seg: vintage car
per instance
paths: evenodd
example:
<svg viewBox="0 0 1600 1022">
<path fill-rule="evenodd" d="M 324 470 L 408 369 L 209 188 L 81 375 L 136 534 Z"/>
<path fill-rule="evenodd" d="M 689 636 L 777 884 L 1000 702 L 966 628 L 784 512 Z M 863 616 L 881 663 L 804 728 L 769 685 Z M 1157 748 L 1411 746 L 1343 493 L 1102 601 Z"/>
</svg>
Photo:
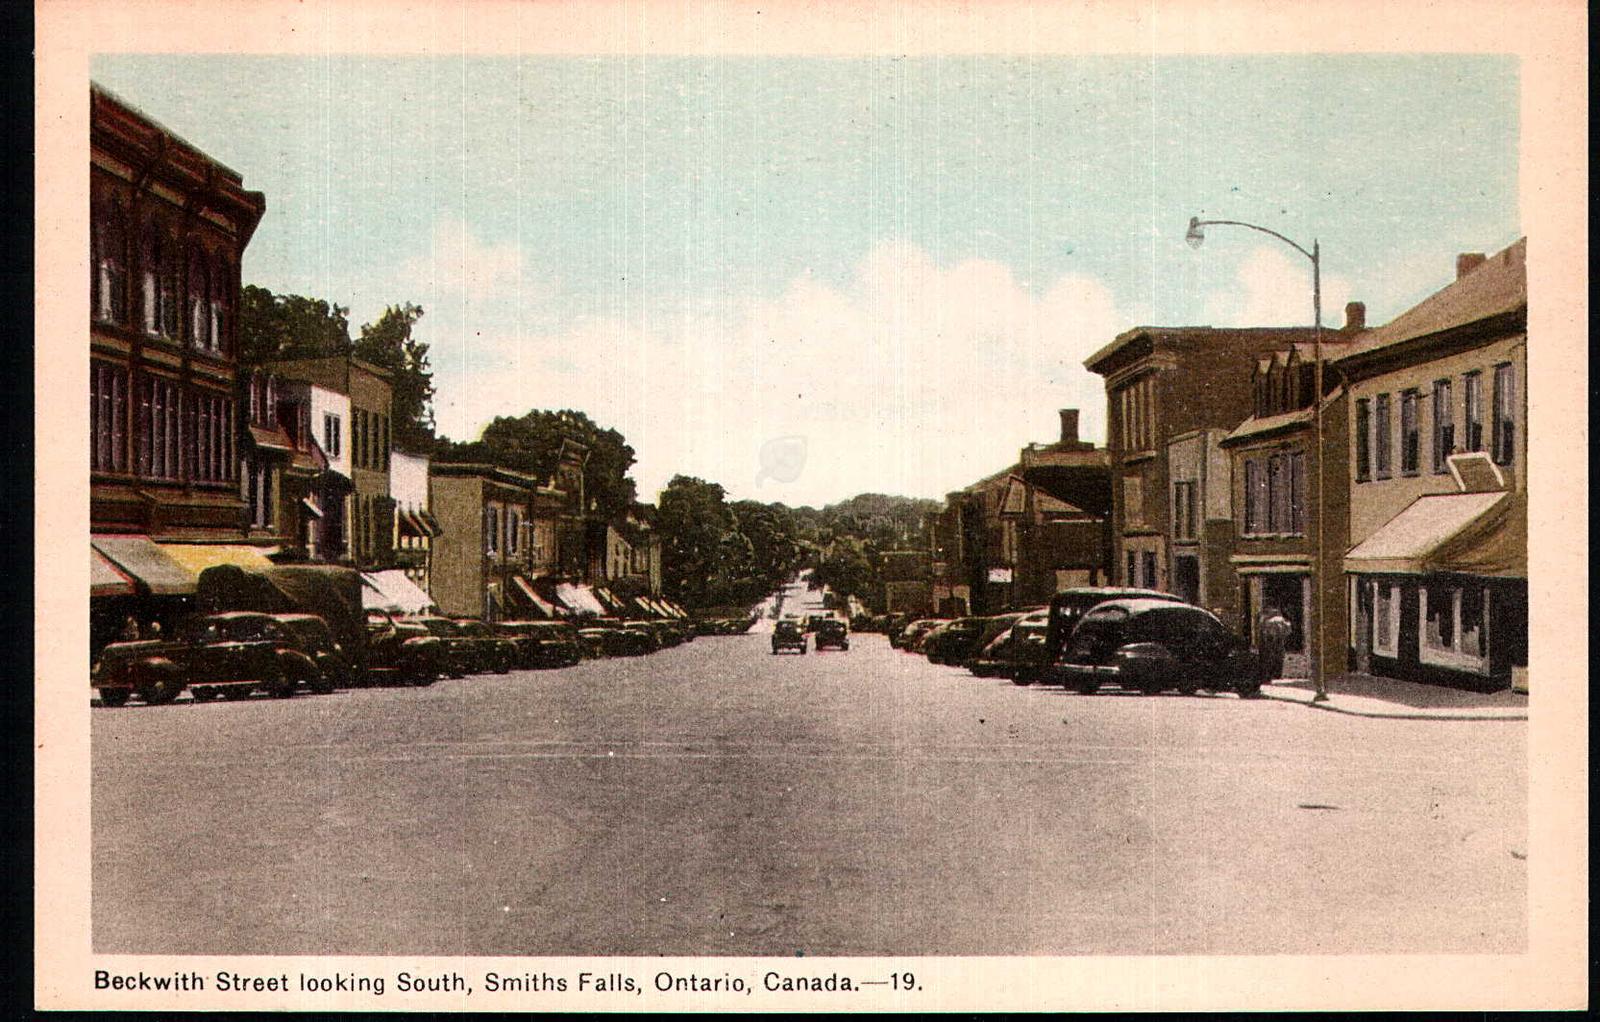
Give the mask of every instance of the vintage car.
<svg viewBox="0 0 1600 1022">
<path fill-rule="evenodd" d="M 927 618 L 911 621 L 892 642 L 900 649 L 905 652 L 919 652 L 921 641 L 931 632 L 947 623 L 947 619 Z"/>
<path fill-rule="evenodd" d="M 651 652 L 658 647 L 658 640 L 649 630 L 637 627 L 637 623 L 616 619 L 596 618 L 585 622 L 579 629 L 579 636 L 588 656 L 601 657 L 640 656 Z"/>
<path fill-rule="evenodd" d="M 174 628 L 172 638 L 114 643 L 106 647 L 91 672 L 91 686 L 97 690 L 104 706 L 122 706 L 133 696 L 150 705 L 170 703 L 187 688 L 198 702 L 221 696 L 241 700 L 259 689 L 282 699 L 293 695 L 299 686 L 319 676 L 315 662 L 297 648 L 284 628 L 267 613 L 231 612 L 185 618 Z"/>
<path fill-rule="evenodd" d="M 1009 633 L 1012 626 L 1025 615 L 1021 611 L 990 616 L 985 619 L 980 633 L 972 644 L 970 654 L 959 662 L 975 675 L 992 677 L 992 673 L 987 674 L 976 667 L 989 647 L 1003 636 Z"/>
<path fill-rule="evenodd" d="M 819 652 L 826 648 L 834 648 L 845 651 L 849 649 L 848 631 L 844 622 L 837 619 L 828 619 L 819 624 L 816 629 L 814 641 L 815 649 Z"/>
<path fill-rule="evenodd" d="M 926 655 L 930 663 L 941 664 L 961 664 L 973 653 L 985 627 L 986 619 L 981 617 L 966 617 L 953 620 L 932 631 L 921 640 L 920 651 Z"/>
<path fill-rule="evenodd" d="M 306 686 L 312 693 L 323 694 L 331 693 L 335 688 L 349 686 L 354 680 L 354 666 L 341 645 L 336 642 L 326 622 L 320 616 L 302 613 L 281 613 L 272 616 L 281 625 L 295 647 L 313 660 L 317 668 L 316 677 L 305 680 Z"/>
<path fill-rule="evenodd" d="M 1056 593 L 1049 605 L 1049 622 L 1046 636 L 1047 654 L 1041 665 L 1020 670 L 1015 679 L 1020 684 L 1040 683 L 1063 684 L 1062 674 L 1055 667 L 1078 620 L 1087 612 L 1102 603 L 1118 599 L 1146 599 L 1173 602 L 1182 602 L 1180 598 L 1170 593 L 1133 587 L 1106 587 L 1093 586 L 1072 588 Z"/>
<path fill-rule="evenodd" d="M 503 653 L 498 641 L 485 641 L 485 637 L 469 634 L 463 630 L 462 622 L 452 618 L 430 615 L 411 618 L 439 640 L 444 652 L 448 676 L 458 678 L 496 670 Z"/>
<path fill-rule="evenodd" d="M 986 647 L 968 666 L 976 675 L 1009 678 L 1015 683 L 1024 685 L 1032 683 L 1030 671 L 1044 664 L 1048 655 L 1046 639 L 1048 626 L 1047 611 L 1040 611 L 1021 618 Z"/>
<path fill-rule="evenodd" d="M 1150 695 L 1172 689 L 1189 696 L 1199 691 L 1234 692 L 1246 698 L 1259 693 L 1260 685 L 1256 655 L 1243 639 L 1233 634 L 1211 613 L 1193 605 L 1168 600 L 1128 599 L 1101 603 L 1080 618 L 1056 666 L 1067 687 L 1088 695 L 1107 685 Z"/>
<path fill-rule="evenodd" d="M 474 618 L 459 617 L 453 619 L 459 635 L 468 642 L 469 656 L 477 669 L 471 673 L 507 673 L 515 667 L 517 658 L 517 648 L 510 639 L 499 633 L 487 622 Z"/>
<path fill-rule="evenodd" d="M 493 625 L 494 630 L 515 645 L 517 652 L 516 665 L 523 668 L 542 668 L 570 666 L 579 662 L 584 654 L 577 628 L 569 622 L 536 620 L 499 622 Z"/>
<path fill-rule="evenodd" d="M 795 651 L 803 655 L 807 650 L 807 636 L 799 622 L 788 620 L 780 620 L 775 624 L 771 640 L 771 650 L 774 655 L 785 650 Z"/>
<path fill-rule="evenodd" d="M 382 610 L 370 609 L 366 612 L 366 652 L 367 682 L 394 682 L 405 685 L 426 686 L 449 673 L 450 668 L 444 643 L 419 622 L 394 617 Z"/>
</svg>

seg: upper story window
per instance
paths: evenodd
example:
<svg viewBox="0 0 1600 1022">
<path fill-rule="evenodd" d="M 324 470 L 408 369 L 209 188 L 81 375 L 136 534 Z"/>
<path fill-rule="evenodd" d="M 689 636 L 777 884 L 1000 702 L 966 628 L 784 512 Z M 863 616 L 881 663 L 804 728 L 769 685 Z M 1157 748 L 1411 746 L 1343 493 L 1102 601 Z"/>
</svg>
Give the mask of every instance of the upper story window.
<svg viewBox="0 0 1600 1022">
<path fill-rule="evenodd" d="M 1407 390 L 1401 393 L 1401 472 L 1406 475 L 1417 475 L 1420 469 L 1420 430 L 1419 417 L 1420 395 L 1417 390 Z"/>
<path fill-rule="evenodd" d="M 341 417 L 332 413 L 325 413 L 323 417 L 323 446 L 324 452 L 328 457 L 337 459 L 341 457 L 342 442 L 342 424 Z"/>
<path fill-rule="evenodd" d="M 1303 535 L 1305 530 L 1306 478 L 1304 453 L 1300 451 L 1285 451 L 1245 460 L 1245 508 L 1243 528 L 1244 535 Z"/>
<path fill-rule="evenodd" d="M 1155 376 L 1148 375 L 1126 385 L 1118 391 L 1117 397 L 1121 428 L 1120 435 L 1122 453 L 1145 451 L 1155 447 L 1156 428 L 1154 403 L 1155 391 Z"/>
<path fill-rule="evenodd" d="M 514 556 L 519 552 L 520 544 L 521 516 L 519 510 L 513 507 L 508 510 L 508 516 L 505 549 L 507 553 Z"/>
<path fill-rule="evenodd" d="M 198 349 L 214 352 L 218 350 L 217 338 L 212 329 L 212 318 L 210 308 L 211 286 L 206 254 L 196 246 L 189 255 L 187 288 L 189 341 L 192 346 Z"/>
<path fill-rule="evenodd" d="M 1471 452 L 1481 451 L 1483 447 L 1483 427 L 1484 423 L 1482 391 L 1482 372 L 1475 371 L 1465 374 L 1463 381 L 1463 403 L 1465 435 L 1464 440 L 1464 450 Z"/>
<path fill-rule="evenodd" d="M 113 202 L 96 209 L 92 229 L 94 286 L 93 291 L 93 313 L 98 320 L 115 323 L 125 323 L 127 318 L 127 234 L 124 219 L 125 213 L 120 203 Z"/>
<path fill-rule="evenodd" d="M 176 381 L 144 375 L 138 382 L 136 425 L 138 474 L 146 478 L 174 480 L 180 476 L 179 443 L 179 386 Z"/>
<path fill-rule="evenodd" d="M 213 341 L 212 350 L 219 352 L 231 351 L 231 346 L 228 342 L 230 304 L 229 297 L 233 284 L 232 264 L 220 253 L 213 262 L 209 276 L 210 292 L 210 335 Z"/>
<path fill-rule="evenodd" d="M 1370 478 L 1371 466 L 1371 416 L 1370 399 L 1356 399 L 1355 406 L 1354 443 L 1355 469 L 1355 477 L 1357 481 L 1365 481 Z"/>
<path fill-rule="evenodd" d="M 91 469 L 97 472 L 126 472 L 128 468 L 128 455 L 126 439 L 126 424 L 128 401 L 128 371 L 122 367 L 92 360 L 90 377 Z"/>
<path fill-rule="evenodd" d="M 1448 459 L 1455 451 L 1455 413 L 1452 384 L 1449 379 L 1441 379 L 1434 382 L 1432 397 L 1433 440 L 1432 447 L 1432 467 L 1435 474 L 1448 472 Z"/>
<path fill-rule="evenodd" d="M 1196 504 L 1197 484 L 1193 479 L 1173 482 L 1173 522 L 1174 538 L 1181 540 L 1192 540 L 1197 537 L 1198 527 L 1198 512 Z"/>
<path fill-rule="evenodd" d="M 1514 462 L 1515 442 L 1515 423 L 1516 383 L 1514 368 L 1510 363 L 1496 365 L 1494 372 L 1493 408 L 1492 417 L 1492 457 L 1496 464 L 1510 465 Z"/>
<path fill-rule="evenodd" d="M 155 221 L 146 221 L 142 237 L 143 320 L 145 332 L 152 335 L 176 339 L 179 332 L 179 311 L 177 301 L 177 246 Z"/>
<path fill-rule="evenodd" d="M 1142 477 L 1135 474 L 1124 476 L 1122 489 L 1123 501 L 1123 519 L 1126 525 L 1135 526 L 1143 524 L 1144 520 Z"/>
<path fill-rule="evenodd" d="M 500 509 L 498 505 L 491 504 L 486 506 L 485 511 L 484 531 L 485 539 L 485 552 L 490 555 L 497 554 L 500 548 L 500 532 L 501 522 Z"/>
<path fill-rule="evenodd" d="M 1374 447 L 1375 479 L 1389 479 L 1392 474 L 1392 446 L 1393 440 L 1391 410 L 1391 395 L 1386 393 L 1376 395 L 1374 409 Z"/>
</svg>

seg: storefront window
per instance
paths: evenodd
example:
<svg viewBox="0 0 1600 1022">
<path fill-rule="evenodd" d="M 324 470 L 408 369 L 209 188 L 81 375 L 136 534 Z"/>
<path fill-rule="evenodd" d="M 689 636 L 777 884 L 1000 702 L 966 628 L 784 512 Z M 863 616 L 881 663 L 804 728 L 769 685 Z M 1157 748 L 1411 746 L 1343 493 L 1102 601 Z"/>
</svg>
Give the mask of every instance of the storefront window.
<svg viewBox="0 0 1600 1022">
<path fill-rule="evenodd" d="M 1373 630 L 1372 645 L 1374 653 L 1395 658 L 1398 654 L 1398 636 L 1400 612 L 1400 587 L 1373 581 Z"/>
<path fill-rule="evenodd" d="M 1423 624 L 1419 655 L 1423 663 L 1483 672 L 1487 666 L 1487 595 L 1481 586 L 1434 584 L 1422 587 L 1420 612 Z"/>
</svg>

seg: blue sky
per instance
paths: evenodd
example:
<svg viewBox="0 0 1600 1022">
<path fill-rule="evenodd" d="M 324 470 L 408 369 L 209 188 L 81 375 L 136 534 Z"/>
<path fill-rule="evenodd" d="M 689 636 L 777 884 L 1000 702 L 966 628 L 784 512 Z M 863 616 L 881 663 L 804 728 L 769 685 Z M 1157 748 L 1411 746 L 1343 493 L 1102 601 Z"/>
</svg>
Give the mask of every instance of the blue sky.
<svg viewBox="0 0 1600 1022">
<path fill-rule="evenodd" d="M 814 504 L 869 489 L 934 497 L 1004 466 L 1022 443 L 1052 438 L 1058 406 L 1081 406 L 1090 436 L 1103 437 L 1103 390 L 1080 366 L 1084 356 L 1136 322 L 1273 325 L 1310 321 L 1308 270 L 1298 255 L 1250 232 L 1217 230 L 1198 253 L 1181 240 L 1190 214 L 1250 220 L 1324 249 L 1325 321 L 1337 326 L 1347 297 L 1363 300 L 1380 323 L 1448 281 L 1457 251 L 1498 249 L 1517 237 L 1517 64 L 1510 58 L 1467 56 L 1136 58 L 473 57 L 464 59 L 139 56 L 97 57 L 92 77 L 236 170 L 268 199 L 268 212 L 245 257 L 245 281 L 349 304 L 358 325 L 394 301 L 424 305 L 423 335 L 434 344 L 442 432 L 468 438 L 494 415 L 570 405 L 622 430 L 640 453 L 635 473 L 647 498 L 677 471 L 717 480 L 738 496 Z M 795 480 L 757 479 L 761 445 L 778 436 L 805 436 L 808 460 Z"/>
</svg>

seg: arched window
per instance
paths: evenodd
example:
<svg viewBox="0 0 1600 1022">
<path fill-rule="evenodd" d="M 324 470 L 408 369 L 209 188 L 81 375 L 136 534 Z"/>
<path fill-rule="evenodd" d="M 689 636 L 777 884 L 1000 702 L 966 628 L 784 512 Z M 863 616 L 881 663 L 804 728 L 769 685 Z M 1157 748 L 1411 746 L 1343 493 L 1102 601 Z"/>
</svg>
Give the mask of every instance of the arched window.
<svg viewBox="0 0 1600 1022">
<path fill-rule="evenodd" d="M 178 274 L 178 248 L 171 236 L 162 236 L 159 267 L 160 279 L 159 307 L 160 311 L 160 331 L 163 336 L 176 339 L 179 333 Z"/>
<path fill-rule="evenodd" d="M 188 267 L 187 294 L 189 313 L 189 341 L 195 347 L 203 350 L 215 348 L 212 337 L 209 304 L 210 293 L 205 252 L 196 244 L 190 251 Z"/>
<path fill-rule="evenodd" d="M 126 212 L 121 202 L 113 201 L 102 209 L 104 216 L 98 232 L 101 240 L 97 270 L 100 288 L 99 312 L 102 319 L 117 323 L 125 323 L 127 318 L 127 269 L 128 265 Z"/>
<path fill-rule="evenodd" d="M 213 351 L 231 351 L 231 345 L 224 341 L 230 336 L 228 324 L 230 283 L 232 278 L 231 267 L 225 256 L 218 254 L 213 263 L 210 276 L 210 333 Z"/>
<path fill-rule="evenodd" d="M 159 287 L 159 270 L 161 263 L 163 246 L 158 227 L 151 219 L 142 223 L 139 241 L 140 247 L 141 301 L 143 327 L 146 333 L 153 335 L 158 334 L 160 330 Z"/>
</svg>

